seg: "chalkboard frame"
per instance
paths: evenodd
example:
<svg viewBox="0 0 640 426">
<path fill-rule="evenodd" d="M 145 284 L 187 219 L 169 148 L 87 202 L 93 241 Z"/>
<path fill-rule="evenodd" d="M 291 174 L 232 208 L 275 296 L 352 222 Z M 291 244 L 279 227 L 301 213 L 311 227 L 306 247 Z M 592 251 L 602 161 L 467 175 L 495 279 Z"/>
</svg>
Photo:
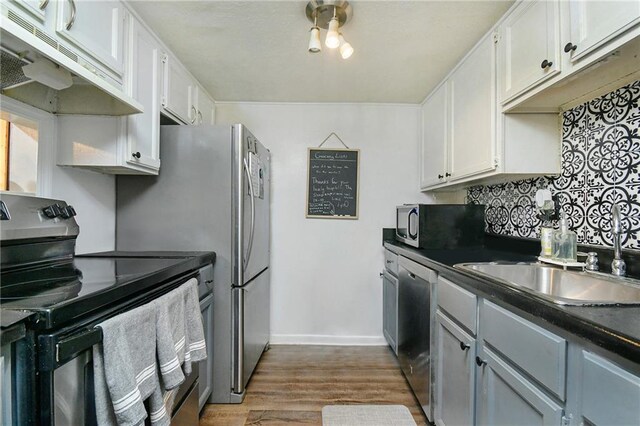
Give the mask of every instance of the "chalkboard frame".
<svg viewBox="0 0 640 426">
<path fill-rule="evenodd" d="M 360 169 L 359 165 L 360 161 L 360 149 L 332 148 L 309 147 L 307 154 L 307 170 L 306 191 L 305 214 L 305 218 L 332 219 L 348 219 L 355 220 L 359 219 L 359 209 L 360 187 Z M 356 152 L 356 210 L 355 215 L 309 215 L 309 192 L 311 173 L 311 153 L 317 151 L 328 151 L 333 152 L 337 151 L 350 152 Z"/>
</svg>

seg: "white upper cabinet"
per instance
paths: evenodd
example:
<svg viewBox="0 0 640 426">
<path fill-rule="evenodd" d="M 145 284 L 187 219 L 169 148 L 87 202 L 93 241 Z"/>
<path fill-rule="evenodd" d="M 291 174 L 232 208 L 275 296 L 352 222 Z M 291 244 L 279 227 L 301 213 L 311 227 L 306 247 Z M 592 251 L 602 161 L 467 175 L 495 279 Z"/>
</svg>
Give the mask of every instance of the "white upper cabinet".
<svg viewBox="0 0 640 426">
<path fill-rule="evenodd" d="M 560 72 L 559 22 L 560 18 L 558 0 L 535 0 L 528 2 L 524 2 L 500 25 L 499 34 L 499 68 L 501 72 L 500 85 L 500 98 L 503 104 Z"/>
<path fill-rule="evenodd" d="M 461 63 L 449 78 L 450 102 L 450 127 L 449 164 L 450 181 L 456 180 L 495 169 L 497 165 L 495 161 L 496 144 L 495 127 L 495 46 L 492 36 L 486 36 L 483 40 Z"/>
<path fill-rule="evenodd" d="M 422 118 L 421 165 L 421 176 L 420 185 L 422 189 L 445 182 L 447 177 L 447 153 L 448 117 L 447 110 L 448 100 L 447 82 L 443 82 L 426 100 L 421 108 Z"/>
<path fill-rule="evenodd" d="M 640 1 L 606 1 L 584 0 L 568 0 L 569 14 L 568 21 L 570 38 L 563 47 L 564 52 L 571 54 L 571 61 L 575 62 L 634 25 L 640 22 Z"/>
<path fill-rule="evenodd" d="M 462 60 L 443 82 L 428 96 L 422 108 L 421 180 L 421 190 L 450 189 L 482 180 L 486 182 L 492 180 L 519 179 L 560 172 L 560 139 L 557 114 L 502 114 L 497 100 L 496 73 L 496 33 L 489 33 Z"/>
<path fill-rule="evenodd" d="M 500 101 L 504 112 L 558 112 L 566 110 L 604 94 L 636 79 L 638 74 L 638 52 L 640 48 L 640 0 L 533 0 L 517 2 L 499 23 L 498 56 L 498 81 Z"/>
<path fill-rule="evenodd" d="M 66 0 L 58 2 L 56 21 L 56 32 L 62 37 L 97 60 L 118 76 L 122 76 L 124 71 L 124 5 L 118 1 L 98 1 Z"/>
<path fill-rule="evenodd" d="M 194 124 L 214 124 L 215 110 L 215 103 L 201 87 L 197 86 L 197 99 L 195 103 L 197 111 L 197 118 Z"/>
<path fill-rule="evenodd" d="M 126 117 L 127 123 L 126 141 L 127 148 L 124 154 L 126 164 L 136 169 L 145 170 L 156 173 L 160 165 L 159 152 L 160 101 L 159 97 L 160 87 L 159 81 L 160 47 L 154 37 L 135 19 L 131 19 L 129 30 L 129 42 L 127 64 L 128 68 L 127 73 L 131 77 L 130 88 L 132 96 L 144 106 L 143 113 Z"/>
<path fill-rule="evenodd" d="M 44 23 L 47 11 L 51 9 L 55 9 L 55 0 L 14 0 L 14 2 L 27 12 L 33 17 L 42 23 Z"/>
<path fill-rule="evenodd" d="M 180 63 L 171 56 L 165 53 L 162 59 L 162 72 L 163 76 L 162 93 L 162 107 L 166 112 L 184 123 L 194 123 L 197 118 L 197 113 L 196 106 L 192 103 L 194 83 L 190 76 Z"/>
</svg>

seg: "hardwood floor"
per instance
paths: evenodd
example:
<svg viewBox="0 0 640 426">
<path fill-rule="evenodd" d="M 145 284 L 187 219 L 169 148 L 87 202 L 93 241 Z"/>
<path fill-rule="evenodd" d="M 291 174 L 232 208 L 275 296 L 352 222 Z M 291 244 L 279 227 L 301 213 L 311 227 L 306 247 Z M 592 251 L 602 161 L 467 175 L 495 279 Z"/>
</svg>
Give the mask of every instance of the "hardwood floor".
<svg viewBox="0 0 640 426">
<path fill-rule="evenodd" d="M 243 404 L 210 404 L 205 407 L 200 422 L 200 426 L 273 425 L 283 424 L 322 425 L 321 412 L 323 406 L 335 404 L 400 404 L 408 407 L 418 425 L 428 424 L 399 367 L 395 356 L 388 347 L 303 346 L 293 346 L 276 345 L 263 355 L 248 386 Z"/>
</svg>

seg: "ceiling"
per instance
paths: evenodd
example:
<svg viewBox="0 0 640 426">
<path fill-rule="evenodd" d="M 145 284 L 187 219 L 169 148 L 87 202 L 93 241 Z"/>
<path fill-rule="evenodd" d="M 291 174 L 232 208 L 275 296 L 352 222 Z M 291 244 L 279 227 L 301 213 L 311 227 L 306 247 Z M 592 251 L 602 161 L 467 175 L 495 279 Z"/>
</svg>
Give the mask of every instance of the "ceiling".
<svg viewBox="0 0 640 426">
<path fill-rule="evenodd" d="M 355 50 L 351 58 L 343 61 L 338 51 L 326 48 L 323 43 L 326 31 L 322 29 L 323 51 L 315 54 L 307 53 L 310 24 L 305 15 L 306 1 L 132 1 L 133 7 L 217 101 L 316 102 L 420 103 L 430 91 L 511 5 L 513 1 L 357 1 L 352 1 L 353 17 L 341 30 Z"/>
</svg>

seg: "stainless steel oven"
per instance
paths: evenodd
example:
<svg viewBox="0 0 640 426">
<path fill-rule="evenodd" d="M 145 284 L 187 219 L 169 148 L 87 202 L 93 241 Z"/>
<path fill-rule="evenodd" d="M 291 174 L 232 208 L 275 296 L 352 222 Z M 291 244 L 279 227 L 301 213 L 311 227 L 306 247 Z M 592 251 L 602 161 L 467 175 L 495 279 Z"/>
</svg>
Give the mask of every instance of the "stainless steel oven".
<svg viewBox="0 0 640 426">
<path fill-rule="evenodd" d="M 0 193 L 0 206 L 7 214 L 2 213 L 1 242 L 0 314 L 3 319 L 3 332 L 7 317 L 25 314 L 18 324 L 25 330 L 18 340 L 12 341 L 9 354 L 4 337 L 0 362 L 11 364 L 12 418 L 9 424 L 44 425 L 96 425 L 94 397 L 92 347 L 102 341 L 102 332 L 98 325 L 107 319 L 143 305 L 177 288 L 189 280 L 206 273 L 206 278 L 199 280 L 199 291 L 203 302 L 211 293 L 211 266 L 216 254 L 205 252 L 173 253 L 120 253 L 114 252 L 74 256 L 75 242 L 79 229 L 74 219 L 75 210 L 62 201 Z M 192 373 L 179 388 L 173 413 L 186 420 L 184 424 L 197 424 L 199 411 L 198 400 L 199 364 L 193 363 Z"/>
</svg>

